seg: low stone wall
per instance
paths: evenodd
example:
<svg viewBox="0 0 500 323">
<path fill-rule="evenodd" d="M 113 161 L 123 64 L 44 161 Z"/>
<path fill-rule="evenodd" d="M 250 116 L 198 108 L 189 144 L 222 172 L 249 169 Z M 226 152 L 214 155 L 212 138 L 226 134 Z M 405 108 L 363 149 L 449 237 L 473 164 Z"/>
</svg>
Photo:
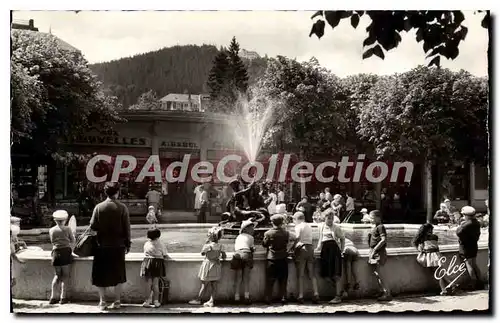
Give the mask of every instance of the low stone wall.
<svg viewBox="0 0 500 323">
<path fill-rule="evenodd" d="M 388 250 L 388 261 L 382 270 L 382 274 L 394 295 L 402 293 L 413 293 L 426 292 L 437 287 L 437 283 L 430 273 L 420 266 L 416 261 L 417 253 L 414 248 L 394 248 Z M 26 250 L 19 253 L 19 258 L 25 260 L 27 264 L 21 265 L 15 263 L 13 269 L 17 278 L 17 284 L 13 288 L 13 297 L 20 299 L 48 299 L 50 294 L 50 287 L 54 272 L 51 262 L 50 252 L 37 250 Z M 203 257 L 199 254 L 191 253 L 176 253 L 171 256 L 167 263 L 167 278 L 170 282 L 169 298 L 173 302 L 184 302 L 193 298 L 197 295 L 200 285 L 197 275 Z M 92 258 L 77 258 L 72 266 L 70 297 L 76 301 L 98 301 L 97 289 L 91 285 Z M 132 253 L 126 256 L 127 276 L 128 280 L 123 289 L 123 301 L 134 303 L 142 302 L 146 297 L 145 283 L 139 275 L 142 258 L 142 254 Z M 361 256 L 354 266 L 360 285 L 360 290 L 353 297 L 370 297 L 376 290 L 377 285 L 367 262 L 368 250 L 360 250 Z M 263 300 L 265 283 L 265 256 L 262 252 L 255 255 L 255 264 L 251 274 L 251 296 L 255 301 Z M 229 261 L 224 261 L 221 280 L 218 289 L 218 300 L 229 300 L 233 298 L 233 274 L 229 265 Z M 488 267 L 488 245 L 482 242 L 477 259 L 482 276 L 486 278 Z M 295 265 L 290 261 L 289 271 L 288 294 L 296 294 Z M 331 297 L 335 294 L 333 287 L 324 280 L 319 278 L 320 295 Z M 458 245 L 441 246 L 442 254 L 447 257 L 446 268 L 458 249 Z M 306 284 L 306 298 L 311 296 L 311 285 L 309 280 Z M 465 273 L 460 277 L 459 281 L 469 276 Z M 232 258 L 232 253 L 228 253 L 228 260 Z"/>
</svg>

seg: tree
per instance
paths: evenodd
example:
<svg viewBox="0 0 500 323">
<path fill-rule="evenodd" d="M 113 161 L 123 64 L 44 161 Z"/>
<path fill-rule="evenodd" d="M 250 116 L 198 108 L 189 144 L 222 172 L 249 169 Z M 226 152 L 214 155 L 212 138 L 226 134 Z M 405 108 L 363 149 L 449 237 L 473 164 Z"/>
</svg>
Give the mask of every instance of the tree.
<svg viewBox="0 0 500 323">
<path fill-rule="evenodd" d="M 212 101 L 215 101 L 221 94 L 225 81 L 228 77 L 230 70 L 228 56 L 225 50 L 223 49 L 215 56 L 214 60 L 213 65 L 210 71 L 207 84 L 210 90 L 210 97 Z"/>
<path fill-rule="evenodd" d="M 240 48 L 237 42 L 235 37 L 233 37 L 229 47 L 228 54 L 230 65 L 231 77 L 234 81 L 234 85 L 237 91 L 241 93 L 246 93 L 248 86 L 248 82 L 249 76 L 248 78 L 247 70 L 242 60 L 239 55 Z"/>
<path fill-rule="evenodd" d="M 468 28 L 462 25 L 465 18 L 461 11 L 317 11 L 311 19 L 321 16 L 325 19 L 317 19 L 313 25 L 309 36 L 316 35 L 319 39 L 324 35 L 325 21 L 335 30 L 341 20 L 349 18 L 353 28 L 357 27 L 361 18 L 365 13 L 371 20 L 370 25 L 366 28 L 367 36 L 363 43 L 363 47 L 370 47 L 363 54 L 363 59 L 376 55 L 383 60 L 385 56 L 384 51 L 389 51 L 397 47 L 401 40 L 401 32 L 416 29 L 416 42 L 423 42 L 423 49 L 428 58 L 432 58 L 429 64 L 439 67 L 441 58 L 454 59 L 459 55 L 459 48 L 460 42 L 466 39 Z M 485 28 L 489 28 L 490 14 L 487 10 L 481 24 Z"/>
<path fill-rule="evenodd" d="M 421 66 L 405 73 L 382 77 L 371 88 L 369 98 L 364 101 L 364 107 L 360 109 L 358 133 L 363 138 L 374 144 L 378 157 L 392 157 L 409 160 L 424 159 L 442 163 L 457 161 L 475 161 L 484 163 L 488 150 L 488 142 L 486 117 L 488 108 L 488 87 L 485 79 L 475 77 L 464 71 L 454 73 L 447 69 L 427 68 Z"/>
<path fill-rule="evenodd" d="M 150 90 L 146 92 L 142 94 L 141 94 L 137 101 L 137 103 L 129 107 L 129 110 L 144 110 L 149 111 L 160 110 L 161 106 L 161 103 L 158 98 L 156 94 L 153 90 Z"/>
<path fill-rule="evenodd" d="M 105 130 L 110 129 L 113 124 L 121 120 L 115 110 L 116 104 L 116 98 L 104 95 L 100 88 L 100 84 L 87 66 L 87 62 L 80 52 L 68 50 L 60 47 L 56 37 L 51 35 L 17 30 L 13 30 L 11 34 L 12 41 L 11 72 L 11 93 L 12 135 L 13 151 L 19 150 L 29 154 L 36 161 L 42 163 L 46 158 L 62 153 L 62 143 L 66 140 L 70 140 L 92 129 Z"/>
<path fill-rule="evenodd" d="M 207 84 L 210 90 L 211 102 L 211 110 L 218 112 L 235 112 L 234 106 L 239 96 L 247 92 L 249 79 L 246 67 L 239 56 L 239 45 L 234 37 L 233 37 L 228 50 L 221 48 L 221 51 L 215 56 L 213 65 L 208 77 Z"/>
<path fill-rule="evenodd" d="M 320 154 L 339 155 L 355 152 L 357 141 L 351 139 L 351 133 L 356 136 L 355 129 L 356 124 L 349 119 L 352 115 L 346 113 L 349 108 L 347 104 L 348 93 L 341 80 L 319 65 L 318 61 L 313 58 L 308 62 L 300 63 L 294 60 L 279 56 L 276 60 L 270 60 L 266 73 L 259 83 L 264 95 L 277 102 L 274 114 L 275 122 L 266 139 L 267 144 L 277 137 L 286 144 L 300 144 L 304 157 Z"/>
</svg>

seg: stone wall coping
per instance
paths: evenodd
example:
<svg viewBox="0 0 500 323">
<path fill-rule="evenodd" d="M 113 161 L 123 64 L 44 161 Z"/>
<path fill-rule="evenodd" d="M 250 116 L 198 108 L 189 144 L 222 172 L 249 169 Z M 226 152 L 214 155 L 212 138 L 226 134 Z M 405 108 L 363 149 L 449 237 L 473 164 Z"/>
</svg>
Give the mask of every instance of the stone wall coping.
<svg viewBox="0 0 500 323">
<path fill-rule="evenodd" d="M 18 257 L 21 259 L 30 260 L 51 260 L 51 252 L 33 248 L 28 248 L 27 250 L 23 250 L 18 253 Z M 199 253 L 171 253 L 166 261 L 175 261 L 200 262 L 205 258 Z M 387 248 L 387 252 L 388 256 L 418 255 L 418 251 L 412 247 L 401 247 L 399 248 Z M 145 256 L 141 253 L 130 253 L 126 255 L 126 261 L 142 261 Z M 444 245 L 440 246 L 440 252 L 458 252 L 458 244 L 454 244 L 452 245 Z M 254 260 L 265 260 L 266 256 L 265 252 L 261 251 L 254 254 Z M 359 249 L 360 257 L 365 259 L 369 253 L 369 249 Z M 480 242 L 478 246 L 480 250 L 489 249 L 487 242 Z M 81 258 L 75 257 L 75 261 L 91 261 L 90 257 Z M 228 252 L 226 261 L 231 260 L 234 252 Z M 315 257 L 319 258 L 319 253 L 315 253 Z"/>
</svg>

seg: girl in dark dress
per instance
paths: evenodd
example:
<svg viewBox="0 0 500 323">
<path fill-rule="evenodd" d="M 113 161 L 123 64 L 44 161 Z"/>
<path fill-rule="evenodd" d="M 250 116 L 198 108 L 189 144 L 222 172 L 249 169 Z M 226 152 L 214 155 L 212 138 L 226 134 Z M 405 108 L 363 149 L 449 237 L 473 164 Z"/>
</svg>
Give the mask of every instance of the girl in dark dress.
<svg viewBox="0 0 500 323">
<path fill-rule="evenodd" d="M 430 223 L 425 223 L 420 227 L 418 232 L 416 236 L 413 241 L 414 246 L 420 251 L 417 257 L 417 262 L 423 267 L 429 270 L 429 275 L 434 276 L 435 270 L 440 266 L 440 262 L 441 255 L 439 251 L 438 241 L 438 237 L 433 233 L 433 225 Z M 439 283 L 441 290 L 441 295 L 448 295 L 452 293 L 451 287 L 448 287 L 449 282 L 443 277 L 439 279 Z"/>
<path fill-rule="evenodd" d="M 340 226 L 339 226 L 333 222 L 334 215 L 332 210 L 326 214 L 324 223 L 320 224 L 318 229 L 319 235 L 316 251 L 320 252 L 321 276 L 322 277 L 332 282 L 336 289 L 336 297 L 329 302 L 333 304 L 341 303 L 342 286 L 341 283 L 343 260 L 342 262 L 342 251 L 344 248 L 345 242 L 345 238 Z"/>
</svg>

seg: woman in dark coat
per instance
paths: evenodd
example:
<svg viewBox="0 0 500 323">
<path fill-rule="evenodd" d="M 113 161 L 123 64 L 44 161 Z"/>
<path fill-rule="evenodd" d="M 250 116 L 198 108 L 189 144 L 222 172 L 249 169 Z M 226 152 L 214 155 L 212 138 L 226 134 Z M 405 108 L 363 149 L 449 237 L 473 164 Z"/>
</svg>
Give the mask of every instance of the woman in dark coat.
<svg viewBox="0 0 500 323">
<path fill-rule="evenodd" d="M 110 182 L 105 184 L 105 192 L 107 199 L 97 205 L 94 209 L 90 224 L 91 229 L 97 232 L 97 241 L 98 245 L 93 259 L 92 272 L 92 284 L 98 287 L 100 299 L 99 307 L 103 310 L 107 308 L 105 300 L 106 287 L 115 287 L 115 300 L 109 308 L 119 308 L 122 284 L 126 282 L 126 277 L 125 254 L 129 252 L 131 243 L 130 238 L 130 222 L 128 209 L 124 204 L 117 200 L 119 191 L 119 184 Z"/>
</svg>

